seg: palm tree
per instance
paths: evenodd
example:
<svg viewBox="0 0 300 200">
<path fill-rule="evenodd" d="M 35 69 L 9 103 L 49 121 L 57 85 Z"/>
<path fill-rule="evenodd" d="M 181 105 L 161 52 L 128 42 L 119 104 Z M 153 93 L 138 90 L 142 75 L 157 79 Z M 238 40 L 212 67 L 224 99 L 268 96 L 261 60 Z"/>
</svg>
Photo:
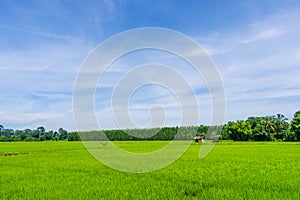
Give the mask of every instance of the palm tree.
<svg viewBox="0 0 300 200">
<path fill-rule="evenodd" d="M 271 140 L 271 132 L 274 132 L 275 131 L 275 127 L 274 118 L 272 117 L 266 117 L 265 126 L 268 133 L 269 140 L 270 138 Z"/>
<path fill-rule="evenodd" d="M 282 127 L 283 129 L 285 124 L 286 124 L 286 120 L 289 120 L 282 114 L 278 114 L 275 116 L 276 126 L 276 130 L 277 134 L 281 132 L 282 131 Z"/>
</svg>

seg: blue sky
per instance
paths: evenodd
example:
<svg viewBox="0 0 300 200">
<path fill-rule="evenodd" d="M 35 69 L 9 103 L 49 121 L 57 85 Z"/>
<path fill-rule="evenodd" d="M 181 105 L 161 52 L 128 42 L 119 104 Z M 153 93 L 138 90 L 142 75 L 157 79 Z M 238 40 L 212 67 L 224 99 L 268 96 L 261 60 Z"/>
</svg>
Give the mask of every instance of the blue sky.
<svg viewBox="0 0 300 200">
<path fill-rule="evenodd" d="M 250 116 L 271 115 L 281 112 L 291 119 L 295 111 L 300 110 L 300 38 L 300 1 L 259 1 L 140 1 L 136 0 L 72 1 L 62 1 L 48 0 L 36 1 L 0 0 L 0 124 L 13 129 L 35 128 L 42 125 L 47 129 L 56 129 L 63 127 L 69 130 L 76 130 L 73 120 L 72 99 L 73 85 L 80 66 L 91 50 L 104 40 L 115 34 L 132 28 L 149 27 L 163 27 L 181 32 L 193 38 L 205 48 L 216 64 L 222 76 L 226 94 L 226 121 L 230 120 L 245 119 Z M 102 122 L 104 128 L 114 128 L 115 126 L 109 113 L 110 97 L 113 86 L 125 71 L 137 65 L 150 61 L 161 62 L 177 67 L 185 65 L 177 58 L 162 59 L 162 55 L 157 52 L 145 51 L 130 55 L 114 64 L 102 81 L 108 86 L 97 89 L 95 106 L 97 111 L 98 120 Z M 146 126 L 149 120 L 148 111 L 150 104 L 173 105 L 177 101 L 163 89 L 152 86 L 135 93 L 130 102 L 133 119 L 138 119 L 141 126 Z M 192 72 L 183 68 L 181 72 L 188 76 L 195 88 L 201 114 L 201 123 L 208 124 L 210 116 L 209 95 L 202 80 L 194 76 Z M 178 125 L 178 107 L 174 106 L 174 109 L 167 113 L 168 119 L 166 125 Z"/>
</svg>

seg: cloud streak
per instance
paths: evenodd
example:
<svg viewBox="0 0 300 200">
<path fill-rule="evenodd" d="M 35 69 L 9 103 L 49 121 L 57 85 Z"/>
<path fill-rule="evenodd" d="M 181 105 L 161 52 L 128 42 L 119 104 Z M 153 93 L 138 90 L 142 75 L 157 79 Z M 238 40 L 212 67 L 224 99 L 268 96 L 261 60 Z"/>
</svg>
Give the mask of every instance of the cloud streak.
<svg viewBox="0 0 300 200">
<path fill-rule="evenodd" d="M 234 30 L 226 33 L 213 34 L 214 43 L 210 43 L 210 46 L 214 46 L 218 49 L 227 49 L 224 51 L 217 51 L 220 53 L 212 55 L 220 70 L 223 78 L 227 96 L 227 102 L 229 106 L 227 116 L 227 120 L 246 118 L 252 113 L 256 111 L 267 114 L 276 114 L 273 112 L 279 112 L 289 114 L 295 112 L 298 108 L 296 103 L 299 99 L 300 80 L 296 77 L 300 74 L 298 54 L 299 46 L 297 42 L 299 40 L 297 35 L 300 34 L 299 21 L 298 23 L 299 14 L 291 12 L 277 13 L 246 26 L 238 31 Z M 288 99 L 289 104 L 282 104 L 281 99 Z M 251 103 L 251 110 L 247 109 Z"/>
</svg>

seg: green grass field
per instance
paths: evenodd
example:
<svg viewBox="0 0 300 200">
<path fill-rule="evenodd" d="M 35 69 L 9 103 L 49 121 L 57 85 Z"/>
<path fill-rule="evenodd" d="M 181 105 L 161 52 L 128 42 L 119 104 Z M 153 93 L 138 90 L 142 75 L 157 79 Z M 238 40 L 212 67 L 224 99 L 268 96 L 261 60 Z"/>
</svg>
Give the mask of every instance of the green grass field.
<svg viewBox="0 0 300 200">
<path fill-rule="evenodd" d="M 300 143 L 281 143 L 219 142 L 208 156 L 203 159 L 198 159 L 200 144 L 192 144 L 188 151 L 178 160 L 168 167 L 154 172 L 142 174 L 136 174 L 121 172 L 106 167 L 89 154 L 81 142 L 18 142 L 16 143 L 0 143 L 0 199 L 7 199 L 300 199 Z M 140 152 L 157 149 L 163 146 L 168 142 L 150 141 L 117 142 L 118 146 L 131 151 Z"/>
</svg>

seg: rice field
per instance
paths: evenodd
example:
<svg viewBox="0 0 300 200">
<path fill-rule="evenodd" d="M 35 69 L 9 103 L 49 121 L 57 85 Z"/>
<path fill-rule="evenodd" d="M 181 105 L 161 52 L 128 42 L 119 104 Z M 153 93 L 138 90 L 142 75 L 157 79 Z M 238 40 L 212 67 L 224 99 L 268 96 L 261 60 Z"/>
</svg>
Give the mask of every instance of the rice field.
<svg viewBox="0 0 300 200">
<path fill-rule="evenodd" d="M 174 163 L 163 169 L 149 173 L 136 174 L 116 171 L 102 164 L 89 153 L 81 142 L 67 142 L 28 142 L 0 143 L 0 199 L 182 199 L 300 199 L 300 143 L 250 142 L 219 142 L 208 156 L 200 160 L 198 156 L 201 145 L 193 143 L 185 154 Z M 158 149 L 168 143 L 164 141 L 123 141 L 125 142 L 114 142 L 120 147 L 133 152 L 143 152 Z"/>
</svg>

